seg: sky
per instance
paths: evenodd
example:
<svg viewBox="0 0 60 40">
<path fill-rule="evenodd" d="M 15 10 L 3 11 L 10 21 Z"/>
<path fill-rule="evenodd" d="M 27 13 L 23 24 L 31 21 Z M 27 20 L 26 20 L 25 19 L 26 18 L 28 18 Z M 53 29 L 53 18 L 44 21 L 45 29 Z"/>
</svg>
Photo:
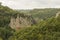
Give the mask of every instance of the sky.
<svg viewBox="0 0 60 40">
<path fill-rule="evenodd" d="M 13 9 L 28 9 L 41 8 L 60 8 L 60 0 L 0 0 L 1 3 L 2 1 L 2 5 L 7 6 Z"/>
</svg>

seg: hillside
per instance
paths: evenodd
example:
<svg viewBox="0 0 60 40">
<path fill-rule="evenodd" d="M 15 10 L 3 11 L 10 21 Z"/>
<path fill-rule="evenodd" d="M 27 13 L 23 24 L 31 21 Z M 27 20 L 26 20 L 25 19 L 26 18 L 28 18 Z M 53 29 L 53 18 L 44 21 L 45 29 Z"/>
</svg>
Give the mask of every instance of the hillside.
<svg viewBox="0 0 60 40">
<path fill-rule="evenodd" d="M 55 8 L 52 8 L 40 9 L 26 10 L 14 10 L 6 6 L 4 6 L 0 4 L 0 40 L 60 40 L 60 7 L 59 9 Z"/>
<path fill-rule="evenodd" d="M 7 40 L 9 38 L 9 36 L 13 35 L 14 30 L 16 30 L 16 29 L 20 29 L 22 26 L 25 27 L 25 25 L 27 26 L 28 25 L 29 28 L 29 25 L 31 26 L 34 23 L 32 21 L 33 20 L 32 17 L 30 15 L 24 15 L 25 14 L 20 13 L 6 6 L 0 5 L 0 36 L 3 40 Z M 29 25 L 28 25 L 28 22 L 29 22 Z M 21 25 L 18 27 L 18 25 Z M 12 24 L 10 25 L 10 23 Z M 19 15 L 19 16 L 16 16 Z M 15 24 L 14 21 L 15 21 Z M 22 21 L 24 21 L 22 22 Z M 21 18 L 21 19 L 20 18 Z M 30 19 L 31 19 L 31 20 Z M 12 21 L 13 20 L 13 21 Z M 19 20 L 19 21 L 18 20 Z M 18 22 L 17 21 L 18 21 Z M 21 21 L 21 22 L 20 22 Z M 11 26 L 12 25 L 12 26 Z M 16 26 L 17 25 L 17 26 Z"/>
<path fill-rule="evenodd" d="M 18 24 L 21 25 L 19 26 L 20 28 L 21 26 L 27 26 L 28 25 L 29 26 L 30 25 L 31 26 L 34 23 L 32 22 L 34 19 L 31 17 L 31 15 L 25 15 L 25 14 L 23 14 L 16 11 L 15 10 L 11 9 L 9 7 L 6 6 L 2 6 L 2 5 L 0 6 L 0 27 L 4 27 L 4 26 L 11 26 L 12 25 L 12 27 L 14 27 L 14 24 L 16 25 L 18 25 Z M 19 20 L 19 22 L 16 22 L 14 23 L 14 20 L 17 21 Z M 13 22 L 11 23 L 11 21 Z M 10 23 L 12 24 L 10 25 Z M 18 15 L 20 15 L 18 16 Z M 20 22 L 21 21 L 21 22 Z M 16 23 L 16 24 L 15 23 Z M 21 23 L 21 24 L 20 24 Z M 17 27 L 17 26 L 16 27 Z"/>
<path fill-rule="evenodd" d="M 37 26 L 33 26 L 28 28 L 24 28 L 17 31 L 16 31 L 14 35 L 9 38 L 9 39 L 16 40 L 60 40 L 60 14 L 57 18 L 53 17 L 48 19 L 48 20 L 41 21 Z"/>
</svg>

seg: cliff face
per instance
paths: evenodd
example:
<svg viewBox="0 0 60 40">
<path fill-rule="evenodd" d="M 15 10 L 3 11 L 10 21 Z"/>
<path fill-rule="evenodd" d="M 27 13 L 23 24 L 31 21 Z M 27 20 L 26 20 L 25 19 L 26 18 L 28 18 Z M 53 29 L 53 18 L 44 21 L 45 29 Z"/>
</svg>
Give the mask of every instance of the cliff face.
<svg viewBox="0 0 60 40">
<path fill-rule="evenodd" d="M 30 27 L 32 23 L 32 18 L 30 21 L 29 18 L 25 17 L 24 18 L 20 16 L 20 18 L 18 14 L 16 18 L 12 17 L 11 16 L 10 24 L 9 24 L 12 29 L 18 29 L 26 27 Z"/>
</svg>

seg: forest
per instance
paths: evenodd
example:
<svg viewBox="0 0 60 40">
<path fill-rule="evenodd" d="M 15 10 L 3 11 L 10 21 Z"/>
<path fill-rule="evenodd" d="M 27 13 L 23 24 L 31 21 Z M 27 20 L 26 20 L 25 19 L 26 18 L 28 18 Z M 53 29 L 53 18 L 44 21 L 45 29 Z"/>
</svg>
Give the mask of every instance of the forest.
<svg viewBox="0 0 60 40">
<path fill-rule="evenodd" d="M 0 40 L 60 40 L 60 8 L 51 8 L 39 9 L 25 10 L 19 10 L 15 9 L 15 10 L 10 8 L 7 6 L 5 6 L 1 5 L 1 2 L 0 5 Z"/>
</svg>

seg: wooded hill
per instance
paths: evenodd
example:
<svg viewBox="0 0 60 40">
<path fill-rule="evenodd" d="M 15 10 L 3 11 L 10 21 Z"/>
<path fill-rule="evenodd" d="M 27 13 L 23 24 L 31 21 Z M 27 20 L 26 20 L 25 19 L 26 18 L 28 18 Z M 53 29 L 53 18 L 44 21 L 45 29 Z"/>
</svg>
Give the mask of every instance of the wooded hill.
<svg viewBox="0 0 60 40">
<path fill-rule="evenodd" d="M 59 8 L 46 8 L 44 9 L 39 9 L 27 10 L 18 10 L 20 13 L 29 14 L 36 18 L 36 17 L 44 19 L 49 18 L 56 15 L 56 12 L 57 14 L 60 10 Z"/>
<path fill-rule="evenodd" d="M 14 10 L 6 6 L 4 6 L 0 4 L 0 40 L 60 40 L 60 9 L 54 8 L 38 9 L 28 10 L 29 11 L 25 10 Z M 21 25 L 25 26 L 23 28 L 19 28 L 19 27 L 23 27 Z M 56 16 L 58 12 L 58 16 L 56 18 Z M 18 27 L 17 29 L 19 30 L 16 30 L 16 28 L 17 26 Z M 12 22 L 12 23 L 11 24 L 11 22 Z M 29 27 L 29 25 L 30 25 L 30 26 Z M 12 29 L 12 27 L 13 27 L 13 28 Z"/>
</svg>

